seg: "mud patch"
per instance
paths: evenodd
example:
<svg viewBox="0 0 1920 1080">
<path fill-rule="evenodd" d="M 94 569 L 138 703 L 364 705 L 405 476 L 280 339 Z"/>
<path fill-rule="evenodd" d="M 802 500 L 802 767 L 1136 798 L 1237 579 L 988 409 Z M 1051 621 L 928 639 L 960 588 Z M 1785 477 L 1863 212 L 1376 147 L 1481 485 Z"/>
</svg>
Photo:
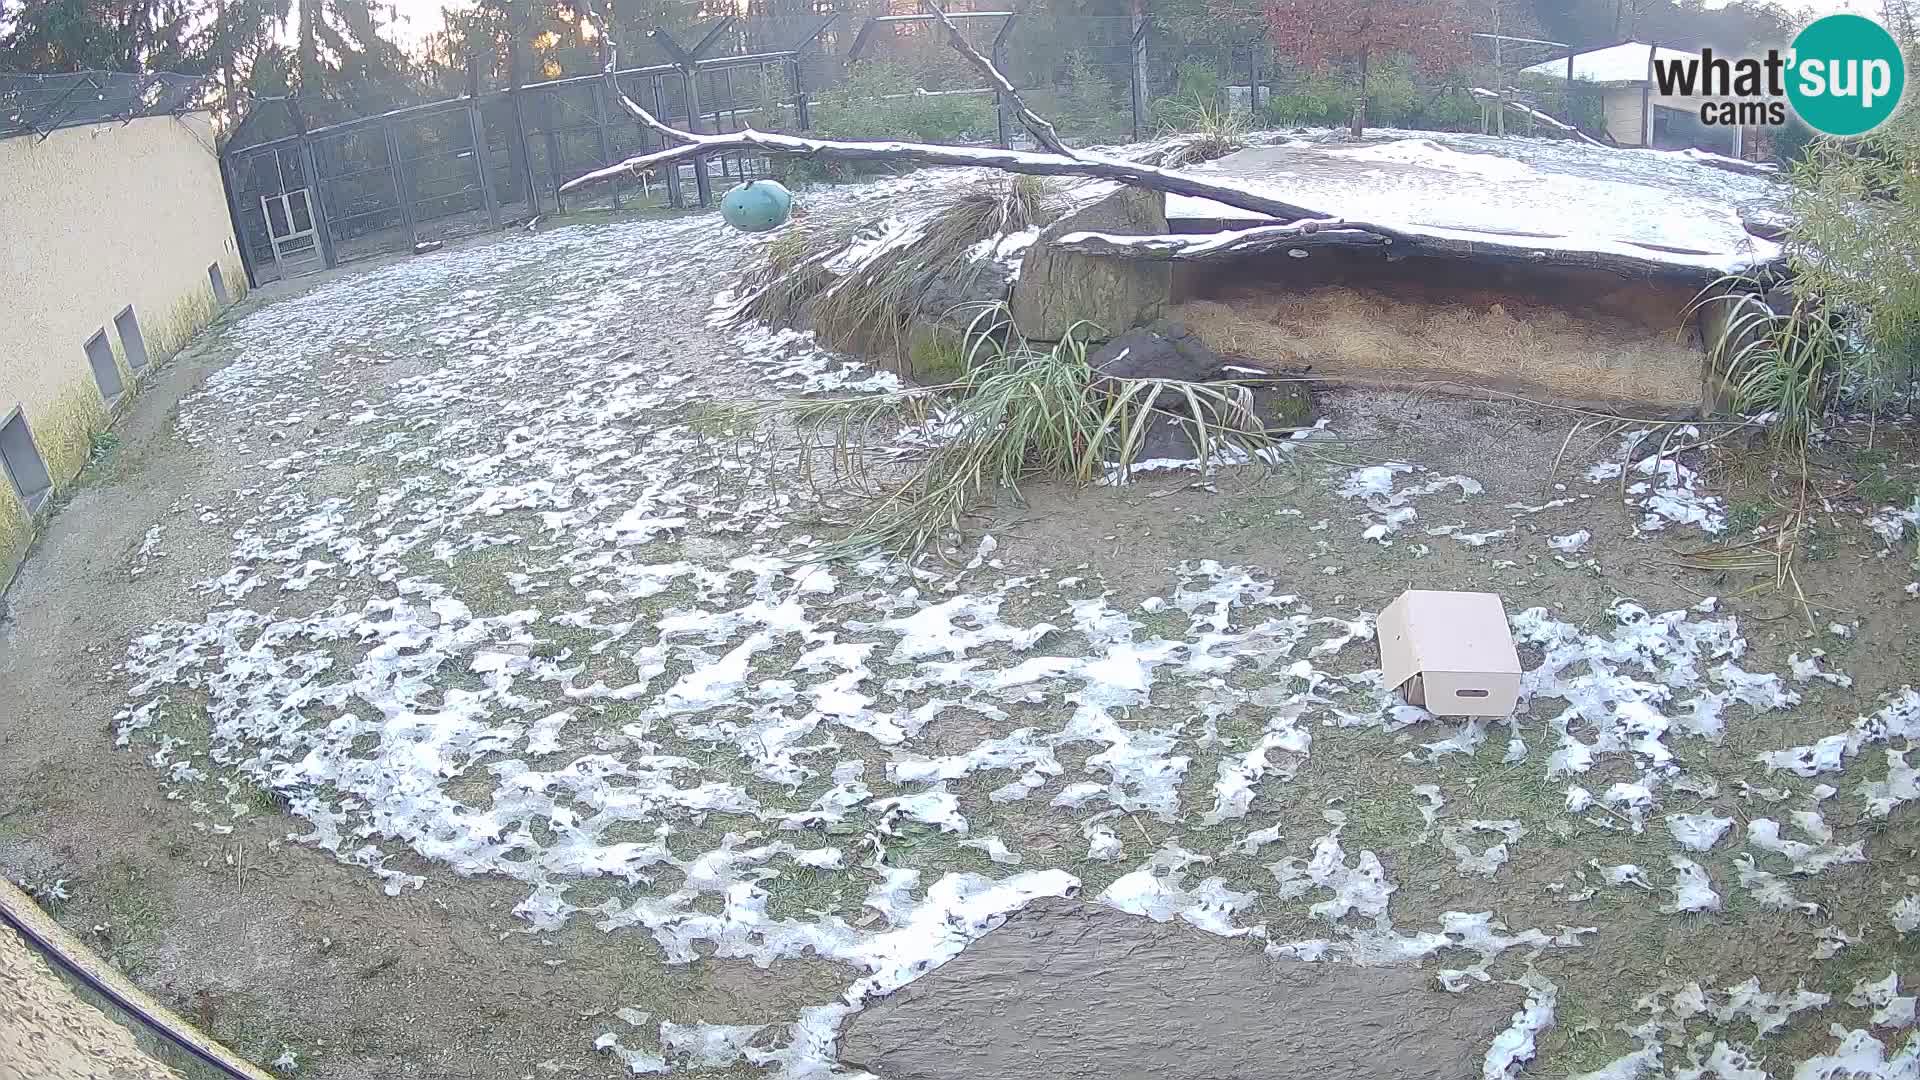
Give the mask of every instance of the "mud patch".
<svg viewBox="0 0 1920 1080">
<path fill-rule="evenodd" d="M 1420 972 L 1270 960 L 1251 945 L 1077 901 L 1037 900 L 949 963 L 855 1017 L 842 1041 L 842 1062 L 897 1080 L 1056 1077 L 1357 1077 L 1435 1080 L 1480 1076 L 1487 1043 L 1509 1022 L 1521 994 L 1509 987 L 1457 995 L 1438 991 Z"/>
</svg>

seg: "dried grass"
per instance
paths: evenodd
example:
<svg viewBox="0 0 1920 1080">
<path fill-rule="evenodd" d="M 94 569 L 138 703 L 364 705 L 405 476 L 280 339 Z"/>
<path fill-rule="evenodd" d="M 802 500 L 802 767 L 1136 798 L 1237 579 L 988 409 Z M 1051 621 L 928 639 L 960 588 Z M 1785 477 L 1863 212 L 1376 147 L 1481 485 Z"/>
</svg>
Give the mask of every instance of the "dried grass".
<svg viewBox="0 0 1920 1080">
<path fill-rule="evenodd" d="M 1577 315 L 1563 308 L 1496 291 L 1460 290 L 1444 298 L 1395 296 L 1382 289 L 1329 285 L 1294 291 L 1247 292 L 1184 303 L 1172 311 L 1212 348 L 1276 371 L 1311 365 L 1316 375 L 1351 376 L 1428 375 L 1468 384 L 1523 388 L 1571 401 L 1624 401 L 1691 406 L 1700 400 L 1701 357 L 1671 330 L 1655 330 L 1618 317 Z"/>
<path fill-rule="evenodd" d="M 944 196 L 935 207 L 922 211 L 916 240 L 883 251 L 842 277 L 825 269 L 869 222 L 849 217 L 811 220 L 791 226 L 764 248 L 765 259 L 746 273 L 743 292 L 751 298 L 735 312 L 736 319 L 813 327 L 828 344 L 854 352 L 905 355 L 911 326 L 918 320 L 938 319 L 950 313 L 925 310 L 924 297 L 941 274 L 957 274 L 963 281 L 983 269 L 967 263 L 967 251 L 980 241 L 1048 223 L 1065 211 L 1067 203 L 1058 184 L 1025 176 L 979 182 Z"/>
</svg>

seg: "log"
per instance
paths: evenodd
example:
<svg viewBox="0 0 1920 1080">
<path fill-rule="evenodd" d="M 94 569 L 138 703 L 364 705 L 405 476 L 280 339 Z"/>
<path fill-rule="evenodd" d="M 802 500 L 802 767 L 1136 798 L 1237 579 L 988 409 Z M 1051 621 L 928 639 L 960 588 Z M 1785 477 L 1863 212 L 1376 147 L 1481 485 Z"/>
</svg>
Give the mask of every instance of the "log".
<svg viewBox="0 0 1920 1080">
<path fill-rule="evenodd" d="M 1614 251 L 1575 250 L 1537 247 L 1509 240 L 1424 232 L 1416 229 L 1329 218 L 1204 234 L 1120 235 L 1092 232 L 1068 233 L 1053 241 L 1054 249 L 1115 258 L 1185 262 L 1284 250 L 1308 252 L 1318 248 L 1373 249 L 1394 257 L 1425 256 L 1560 269 L 1603 271 L 1623 277 L 1701 285 L 1721 278 L 1723 270 L 1682 264 Z"/>
<path fill-rule="evenodd" d="M 1383 247 L 1394 243 L 1397 235 L 1376 226 L 1347 223 L 1339 219 L 1309 219 L 1289 224 L 1264 226 L 1207 234 L 1123 235 L 1085 231 L 1068 233 L 1053 241 L 1054 248 L 1086 255 L 1145 261 L 1192 261 L 1228 255 L 1334 246 L 1356 247 L 1363 246 Z"/>
<path fill-rule="evenodd" d="M 1197 175 L 1121 159 L 1089 155 L 1066 157 L 1049 153 L 892 141 L 821 140 L 747 129 L 720 135 L 694 134 L 667 127 L 623 95 L 619 99 L 640 121 L 681 141 L 681 145 L 627 159 L 612 166 L 586 173 L 562 186 L 563 195 L 620 176 L 637 175 L 649 169 L 699 154 L 738 150 L 817 157 L 838 160 L 983 167 L 1030 175 L 1086 177 L 1109 180 L 1169 193 L 1204 198 L 1280 220 L 1324 218 L 1326 214 L 1238 186 L 1205 179 Z"/>
</svg>

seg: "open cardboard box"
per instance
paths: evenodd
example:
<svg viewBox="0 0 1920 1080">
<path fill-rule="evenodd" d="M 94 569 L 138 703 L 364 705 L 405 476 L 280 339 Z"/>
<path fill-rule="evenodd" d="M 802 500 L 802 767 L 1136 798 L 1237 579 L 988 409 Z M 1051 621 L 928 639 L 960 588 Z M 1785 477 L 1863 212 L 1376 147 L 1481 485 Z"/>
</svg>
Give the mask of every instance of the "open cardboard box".
<svg viewBox="0 0 1920 1080">
<path fill-rule="evenodd" d="M 1380 614 L 1377 627 L 1384 683 L 1391 689 L 1402 689 L 1408 702 L 1441 716 L 1509 716 L 1517 700 L 1521 670 L 1501 598 L 1497 594 L 1413 590 L 1403 593 Z"/>
</svg>

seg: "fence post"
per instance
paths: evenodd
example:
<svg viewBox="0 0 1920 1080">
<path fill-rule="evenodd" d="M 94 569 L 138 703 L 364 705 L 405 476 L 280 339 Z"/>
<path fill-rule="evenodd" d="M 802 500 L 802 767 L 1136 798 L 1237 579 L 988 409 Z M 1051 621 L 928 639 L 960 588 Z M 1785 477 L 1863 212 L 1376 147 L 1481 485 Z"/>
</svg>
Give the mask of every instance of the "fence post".
<svg viewBox="0 0 1920 1080">
<path fill-rule="evenodd" d="M 410 246 L 416 246 L 420 240 L 414 216 L 411 188 L 406 176 L 406 171 L 392 121 L 388 120 L 381 125 L 384 136 L 397 198 L 403 222 L 410 236 Z"/>
<path fill-rule="evenodd" d="M 683 82 L 688 112 L 688 131 L 697 134 L 701 133 L 700 119 L 702 110 L 698 91 L 697 68 L 689 66 L 682 69 Z M 693 158 L 694 177 L 699 206 L 706 207 L 711 204 L 711 186 L 705 154 L 695 154 Z"/>
<path fill-rule="evenodd" d="M 663 174 L 668 192 L 669 206 L 676 209 L 684 208 L 685 202 L 679 183 L 679 164 L 675 162 L 667 165 Z M 664 75 L 653 75 L 652 80 L 654 115 L 666 120 L 669 116 L 664 105 Z M 646 138 L 650 129 L 642 129 L 643 147 Z M 661 143 L 662 148 L 666 147 L 666 142 L 662 138 Z"/>
<path fill-rule="evenodd" d="M 1136 142 L 1141 141 L 1146 120 L 1147 62 L 1146 32 L 1147 28 L 1143 5 L 1139 0 L 1135 0 L 1132 17 L 1133 21 L 1131 44 L 1130 84 L 1132 116 L 1132 139 Z"/>
<path fill-rule="evenodd" d="M 1251 47 L 1249 59 L 1250 75 L 1249 85 L 1250 109 L 1249 121 L 1255 125 L 1259 126 L 1262 106 L 1262 74 L 1261 55 L 1264 50 L 1262 46 L 1256 45 Z"/>
<path fill-rule="evenodd" d="M 608 90 L 603 81 L 597 80 L 592 84 L 594 94 L 597 148 L 598 154 L 602 167 L 614 164 L 608 130 Z M 622 209 L 619 177 L 615 175 L 611 182 L 611 199 L 615 210 Z"/>
<path fill-rule="evenodd" d="M 1567 59 L 1565 97 L 1565 118 L 1567 123 L 1577 129 L 1577 123 L 1574 96 L 1575 55 L 1570 45 Z"/>
<path fill-rule="evenodd" d="M 1009 117 L 1012 107 L 1008 94 L 996 88 L 995 93 L 995 117 L 998 145 L 1004 149 L 1012 149 L 1012 133 Z M 1004 72 L 1006 67 L 1004 59 L 1004 45 L 1018 14 L 1007 15 L 991 44 L 991 59 L 995 68 Z"/>
<path fill-rule="evenodd" d="M 539 91 L 541 127 L 547 158 L 548 173 L 555 186 L 555 213 L 562 212 L 561 197 L 558 189 L 561 183 L 562 163 L 559 146 L 554 128 L 554 99 L 558 91 L 550 86 Z"/>
<path fill-rule="evenodd" d="M 220 154 L 217 159 L 223 182 L 223 187 L 244 273 L 247 277 L 250 290 L 259 287 L 260 282 L 243 224 L 238 197 L 239 187 L 234 168 L 234 152 L 230 150 Z"/>
<path fill-rule="evenodd" d="M 303 168 L 306 173 L 310 193 L 309 206 L 318 239 L 324 266 L 329 269 L 337 267 L 337 255 L 331 235 L 330 222 L 330 213 L 319 173 L 317 151 L 303 131 L 298 140 L 301 151 Z"/>
<path fill-rule="evenodd" d="M 810 114 L 808 98 L 803 83 L 803 77 L 800 60 L 796 57 L 791 63 L 795 97 L 796 121 L 799 131 L 810 131 Z"/>
<path fill-rule="evenodd" d="M 317 157 L 308 136 L 308 127 L 304 114 L 295 101 L 289 99 L 288 114 L 296 133 L 296 147 L 302 172 L 310 194 L 307 202 L 324 267 L 332 269 L 336 264 L 318 180 Z M 275 151 L 276 165 L 279 151 Z M 276 250 L 276 265 L 279 256 Z"/>
<path fill-rule="evenodd" d="M 683 48 L 667 30 L 656 28 L 648 33 L 669 55 L 682 76 L 684 96 L 688 112 L 687 132 L 701 134 L 700 120 L 702 111 L 698 86 L 698 59 L 732 23 L 734 16 L 726 16 L 718 21 L 691 51 Z M 711 203 L 711 188 L 705 154 L 694 154 L 692 162 L 699 205 L 705 207 Z M 677 165 L 674 172 L 677 187 Z"/>
<path fill-rule="evenodd" d="M 537 215 L 539 211 L 538 197 L 533 185 L 520 91 L 524 80 L 525 55 L 516 29 L 507 44 L 507 68 L 508 82 L 506 90 L 510 128 L 507 139 L 509 163 L 509 183 L 506 190 L 508 202 L 518 202 L 517 193 L 524 189 L 532 213 Z"/>
<path fill-rule="evenodd" d="M 489 149 L 477 97 L 468 95 L 465 110 L 467 116 L 473 156 L 483 201 L 487 214 L 490 230 L 497 231 L 501 225 L 500 205 L 491 178 L 489 164 Z"/>
</svg>

